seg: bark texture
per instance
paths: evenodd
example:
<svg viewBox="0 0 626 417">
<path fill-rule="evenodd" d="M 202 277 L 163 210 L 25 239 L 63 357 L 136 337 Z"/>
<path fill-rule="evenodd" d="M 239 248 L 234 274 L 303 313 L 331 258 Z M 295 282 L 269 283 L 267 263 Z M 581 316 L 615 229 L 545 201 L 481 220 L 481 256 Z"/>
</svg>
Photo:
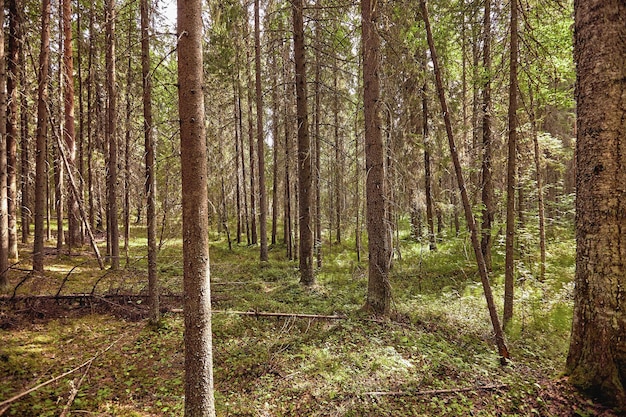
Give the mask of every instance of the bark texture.
<svg viewBox="0 0 626 417">
<path fill-rule="evenodd" d="M 300 280 L 302 284 L 309 286 L 314 284 L 313 255 L 313 232 L 311 223 L 312 217 L 312 166 L 310 141 L 308 127 L 307 93 L 306 76 L 306 61 L 304 41 L 303 12 L 303 0 L 294 0 L 293 5 L 294 49 L 296 84 L 297 115 L 298 131 L 298 150 L 299 224 L 300 244 L 299 251 Z"/>
<path fill-rule="evenodd" d="M 623 194 L 626 181 L 626 55 L 626 3 L 622 0 L 577 0 L 575 4 L 575 37 L 574 52 L 577 65 L 577 164 L 576 237 L 577 241 L 575 306 L 571 341 L 567 364 L 570 382 L 588 393 L 626 411 L 626 301 L 625 297 L 626 279 L 626 229 L 624 225 L 626 218 L 626 199 Z"/>
<path fill-rule="evenodd" d="M 179 107 L 181 142 L 184 283 L 184 312 L 185 330 L 184 334 L 185 354 L 185 417 L 215 417 L 213 384 L 209 249 L 208 232 L 207 151 L 206 145 L 203 88 L 203 74 L 201 0 L 178 0 L 178 31 L 179 35 L 178 50 Z"/>
<path fill-rule="evenodd" d="M 366 214 L 369 255 L 368 288 L 366 304 L 366 309 L 371 309 L 376 315 L 388 315 L 390 311 L 391 289 L 389 281 L 389 266 L 390 258 L 385 220 L 385 186 L 384 155 L 380 116 L 380 85 L 379 78 L 380 48 L 380 41 L 376 26 L 378 11 L 375 0 L 361 0 L 362 11 L 363 73 L 364 93 L 363 97 L 365 128 L 366 182 Z"/>
</svg>

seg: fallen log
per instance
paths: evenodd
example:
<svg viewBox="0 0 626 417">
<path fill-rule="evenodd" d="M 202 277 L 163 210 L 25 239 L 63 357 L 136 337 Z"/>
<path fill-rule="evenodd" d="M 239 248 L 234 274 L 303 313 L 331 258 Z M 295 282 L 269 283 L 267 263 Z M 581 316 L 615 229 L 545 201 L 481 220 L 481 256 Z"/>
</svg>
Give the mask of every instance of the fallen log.
<svg viewBox="0 0 626 417">
<path fill-rule="evenodd" d="M 335 320 L 344 320 L 348 318 L 347 316 L 339 315 L 319 315 L 315 314 L 293 313 L 269 312 L 247 311 L 223 310 L 212 310 L 212 314 L 228 314 L 258 317 L 273 317 L 296 318 L 312 319 Z M 183 309 L 170 309 L 169 312 L 176 313 L 183 313 Z"/>
<path fill-rule="evenodd" d="M 415 396 L 438 395 L 442 395 L 478 391 L 488 391 L 508 388 L 507 384 L 497 384 L 493 385 L 489 385 L 469 387 L 446 389 L 416 391 L 418 390 L 396 391 L 376 391 L 363 393 L 363 395 L 376 396 Z"/>
<path fill-rule="evenodd" d="M 44 300 L 70 300 L 93 299 L 123 299 L 128 300 L 139 299 L 143 300 L 149 298 L 149 295 L 145 294 L 103 294 L 81 293 L 75 293 L 71 294 L 47 295 L 13 295 L 15 296 L 4 295 L 0 296 L 0 302 L 15 301 Z M 167 298 L 182 298 L 182 295 L 178 294 L 161 294 L 160 297 Z"/>
</svg>

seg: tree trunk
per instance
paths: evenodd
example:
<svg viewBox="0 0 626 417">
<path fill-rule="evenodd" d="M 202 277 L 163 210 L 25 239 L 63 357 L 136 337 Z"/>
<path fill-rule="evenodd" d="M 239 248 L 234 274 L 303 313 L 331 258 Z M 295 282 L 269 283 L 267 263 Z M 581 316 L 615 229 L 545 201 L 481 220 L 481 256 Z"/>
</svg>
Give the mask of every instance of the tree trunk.
<svg viewBox="0 0 626 417">
<path fill-rule="evenodd" d="M 320 135 L 321 103 L 321 44 L 320 40 L 321 34 L 321 27 L 320 18 L 318 14 L 315 24 L 315 76 L 314 87 L 315 111 L 314 115 L 315 167 L 313 179 L 314 184 L 313 186 L 315 193 L 315 229 L 314 231 L 316 264 L 318 268 L 322 267 L 322 228 L 321 219 L 322 215 L 321 190 L 321 139 Z M 316 0 L 316 11 L 319 15 L 320 7 L 320 1 Z"/>
<path fill-rule="evenodd" d="M 156 155 L 152 111 L 152 89 L 151 68 L 150 39 L 150 5 L 148 0 L 140 0 L 140 6 L 142 67 L 143 107 L 143 122 L 145 154 L 145 180 L 148 262 L 148 280 L 151 315 L 151 321 L 157 324 L 160 318 L 159 299 L 159 288 L 157 264 L 157 230 L 156 223 L 157 219 L 156 210 Z"/>
<path fill-rule="evenodd" d="M 79 178 L 79 184 L 80 196 L 78 204 L 83 204 L 84 196 L 84 190 L 85 184 L 84 179 L 85 175 L 84 164 L 84 153 L 85 149 L 84 144 L 85 125 L 84 102 L 84 97 L 83 93 L 84 87 L 84 82 L 82 75 L 83 59 L 82 61 L 83 46 L 83 42 L 77 42 L 76 48 L 77 54 L 77 66 L 78 88 L 78 97 L 79 103 L 78 107 L 79 115 L 79 127 L 77 147 L 78 149 L 78 159 L 77 170 Z M 83 33 L 82 20 L 82 11 L 79 6 L 76 15 L 77 33 Z M 80 226 L 80 245 L 84 245 L 85 235 L 84 225 L 81 221 Z"/>
<path fill-rule="evenodd" d="M 205 130 L 203 82 L 202 33 L 202 2 L 198 0 L 178 0 L 178 70 L 181 147 L 184 280 L 184 312 L 185 330 L 184 334 L 185 356 L 185 417 L 215 417 L 213 382 L 209 249 L 208 232 L 207 152 Z"/>
<path fill-rule="evenodd" d="M 279 109 L 278 86 L 277 76 L 278 70 L 276 62 L 277 58 L 274 52 L 271 59 L 272 65 L 271 71 L 272 71 L 272 132 L 273 145 L 272 143 L 273 162 L 272 169 L 273 173 L 272 178 L 273 182 L 272 189 L 272 219 L 271 242 L 272 245 L 276 245 L 277 241 L 277 234 L 279 195 L 279 172 L 278 167 L 279 143 L 278 139 L 279 135 Z"/>
<path fill-rule="evenodd" d="M 7 187 L 7 139 L 6 134 L 7 116 L 6 112 L 7 108 L 7 103 L 6 88 L 7 78 L 5 62 L 5 58 L 4 11 L 4 0 L 0 0 L 0 29 L 0 64 L 0 288 L 6 287 L 8 283 L 9 224 L 9 219 Z"/>
<path fill-rule="evenodd" d="M 106 77 L 108 104 L 107 109 L 106 138 L 109 147 L 108 170 L 108 197 L 109 229 L 110 243 L 111 269 L 115 270 L 119 269 L 119 237 L 117 209 L 117 176 L 118 150 L 116 124 L 117 107 L 116 102 L 117 94 L 115 69 L 116 65 L 115 52 L 115 21 L 116 17 L 115 0 L 106 0 L 105 14 L 106 28 Z"/>
<path fill-rule="evenodd" d="M 343 145 L 340 133 L 340 109 L 338 85 L 338 77 L 339 71 L 334 71 L 333 82 L 334 91 L 333 96 L 334 131 L 335 163 L 335 167 L 334 171 L 335 182 L 334 186 L 335 190 L 335 214 L 336 241 L 339 245 L 342 240 L 341 227 L 342 229 L 342 197 L 344 193 L 344 190 L 342 182 L 343 178 L 343 166 L 342 149 Z M 335 58 L 335 67 L 338 67 L 336 56 Z"/>
<path fill-rule="evenodd" d="M 247 181 L 246 177 L 244 148 L 243 129 L 243 113 L 241 100 L 242 94 L 242 90 L 239 71 L 240 67 L 239 60 L 239 55 L 237 52 L 236 59 L 237 74 L 236 87 L 236 96 L 237 94 L 236 102 L 239 133 L 240 160 L 241 164 L 241 178 L 244 216 L 246 233 L 247 244 L 249 245 L 252 243 L 249 216 L 248 202 Z"/>
<path fill-rule="evenodd" d="M 480 171 L 478 164 L 481 160 L 482 150 L 479 144 L 479 115 L 480 107 L 479 80 L 479 57 L 479 38 L 480 34 L 479 25 L 475 24 L 472 27 L 472 81 L 472 109 L 471 119 L 472 135 L 472 151 L 471 156 L 473 161 L 470 165 L 472 173 L 470 173 L 470 180 L 472 188 L 472 204 L 475 205 L 477 201 L 479 192 L 482 188 L 480 176 Z M 476 17 L 474 14 L 471 19 L 476 22 Z M 478 14 L 478 9 L 473 13 Z"/>
<path fill-rule="evenodd" d="M 540 148 L 537 134 L 536 119 L 534 109 L 534 103 L 532 89 L 530 91 L 530 112 L 529 116 L 531 125 L 531 132 L 534 150 L 534 159 L 537 193 L 539 238 L 540 250 L 540 272 L 539 276 L 541 281 L 545 280 L 546 251 L 545 215 L 544 201 L 543 184 L 541 157 Z"/>
<path fill-rule="evenodd" d="M 285 89 L 285 94 L 286 98 L 284 112 L 284 136 L 285 158 L 285 193 L 284 216 L 285 220 L 284 225 L 286 252 L 287 259 L 293 260 L 293 231 L 292 208 L 292 201 L 291 166 L 290 162 L 292 154 L 291 151 L 291 137 L 292 133 L 291 126 L 291 116 L 290 107 L 292 104 L 292 93 L 293 83 L 287 81 L 290 75 L 286 64 L 288 61 L 289 43 L 285 41 L 285 47 L 283 53 L 283 69 Z"/>
<path fill-rule="evenodd" d="M 257 215 L 256 204 L 256 188 L 255 184 L 256 180 L 255 173 L 255 158 L 254 135 L 252 115 L 252 96 L 250 87 L 252 83 L 248 61 L 250 61 L 249 56 L 246 61 L 247 89 L 248 115 L 247 113 L 248 129 L 248 137 L 250 169 L 250 208 L 251 230 L 251 244 L 257 244 L 258 238 L 256 220 Z"/>
<path fill-rule="evenodd" d="M 504 304 L 503 325 L 506 327 L 513 317 L 514 283 L 514 248 L 515 226 L 515 208 L 517 137 L 517 92 L 518 86 L 517 71 L 518 49 L 518 35 L 517 0 L 511 0 L 510 23 L 510 71 L 509 78 L 508 139 L 507 185 L 506 227 L 505 258 L 505 285 Z"/>
<path fill-rule="evenodd" d="M 365 308 L 377 315 L 386 316 L 390 314 L 391 288 L 388 277 L 390 260 L 385 220 L 385 183 L 383 142 L 381 133 L 379 69 L 380 61 L 380 42 L 376 26 L 376 22 L 378 18 L 378 9 L 371 0 L 361 0 L 362 19 L 363 71 L 363 82 L 364 86 L 363 101 L 365 128 L 366 182 L 366 212 L 369 254 L 368 285 L 367 298 Z"/>
<path fill-rule="evenodd" d="M 17 17 L 20 21 L 17 25 L 18 35 L 19 61 L 20 65 L 17 65 L 20 82 L 20 122 L 21 166 L 21 213 L 22 243 L 26 244 L 30 235 L 31 214 L 33 211 L 31 196 L 30 177 L 31 172 L 30 145 L 29 122 L 29 112 L 25 110 L 28 108 L 27 87 L 28 82 L 25 67 L 25 52 L 23 46 L 24 35 L 23 24 L 23 17 L 21 7 L 17 6 L 18 0 L 16 0 Z"/>
<path fill-rule="evenodd" d="M 75 114 L 74 111 L 74 89 L 72 31 L 72 15 L 71 0 L 62 0 L 63 14 L 63 43 L 64 95 L 64 127 L 63 136 L 68 151 L 67 154 L 68 161 L 71 170 L 75 170 L 76 166 Z M 72 247 L 81 245 L 80 215 L 78 207 L 78 203 L 74 197 L 73 193 L 68 193 L 67 200 L 68 230 L 68 237 L 67 244 L 70 251 Z"/>
<path fill-rule="evenodd" d="M 51 132 L 54 138 L 63 138 L 65 130 L 64 107 L 64 87 L 65 79 L 63 71 L 63 56 L 62 52 L 64 47 L 63 42 L 63 12 L 62 5 L 58 9 L 58 49 L 61 53 L 58 54 L 57 69 L 56 74 L 58 78 L 57 91 L 52 81 L 50 87 L 53 94 L 51 110 Z M 56 243 L 57 255 L 60 254 L 65 242 L 64 224 L 65 204 L 65 181 L 64 168 L 58 142 L 53 141 L 51 145 L 53 161 L 54 193 L 54 204 L 57 228 Z M 55 98 L 59 99 L 59 103 L 55 103 Z"/>
<path fill-rule="evenodd" d="M 429 247 L 431 251 L 436 251 L 437 249 L 434 221 L 432 189 L 432 171 L 430 157 L 429 115 L 428 108 L 427 85 L 425 81 L 422 87 L 422 118 L 423 124 L 422 129 L 424 144 L 425 193 L 426 207 L 426 212 L 428 231 Z M 426 57 L 424 57 L 424 65 L 425 63 Z M 426 70 L 426 65 L 423 66 Z"/>
<path fill-rule="evenodd" d="M 485 261 L 488 270 L 491 271 L 492 267 L 491 255 L 492 237 L 492 225 L 494 218 L 494 189 L 492 177 L 492 159 L 491 104 L 491 23 L 491 0 L 485 0 L 483 28 L 483 64 L 484 78 L 482 102 L 482 173 L 482 203 L 483 203 L 481 248 Z"/>
<path fill-rule="evenodd" d="M 84 208 L 83 207 L 80 198 L 80 190 L 78 185 L 77 185 L 72 172 L 69 168 L 69 163 L 64 150 L 62 140 L 59 136 L 56 136 L 59 153 L 59 158 L 60 162 L 65 168 L 69 180 L 70 190 L 74 195 L 74 199 L 78 204 L 79 212 L 90 240 L 91 245 L 99 265 L 100 269 L 104 269 L 104 264 L 101 257 L 94 237 L 91 231 Z"/>
<path fill-rule="evenodd" d="M 362 71 L 357 72 L 356 93 L 356 107 L 354 113 L 354 128 L 355 136 L 354 140 L 355 146 L 355 164 L 354 171 L 355 193 L 354 205 L 355 209 L 355 250 L 357 258 L 357 262 L 360 263 L 361 261 L 362 241 L 361 236 L 361 191 L 362 166 L 360 162 L 360 148 L 359 143 L 361 140 L 359 133 L 361 129 L 360 107 L 361 99 L 361 95 L 363 91 L 362 84 Z M 358 55 L 359 64 L 356 68 L 361 68 L 363 55 L 362 51 Z"/>
<path fill-rule="evenodd" d="M 312 286 L 315 282 L 313 263 L 313 237 L 311 220 L 312 216 L 312 209 L 311 205 L 312 199 L 312 176 L 311 151 L 308 127 L 306 61 L 304 38 L 303 11 L 303 0 L 294 0 L 293 5 L 294 47 L 298 135 L 298 184 L 299 194 L 298 198 L 299 216 L 299 253 L 300 281 L 303 285 Z"/>
<path fill-rule="evenodd" d="M 268 262 L 267 221 L 267 197 L 265 181 L 265 165 L 263 111 L 263 101 L 261 81 L 261 58 L 259 6 L 259 0 L 254 0 L 254 11 L 255 31 L 254 35 L 255 43 L 255 79 L 256 101 L 257 123 L 257 143 L 259 194 L 259 210 L 260 255 L 260 262 Z"/>
<path fill-rule="evenodd" d="M 18 70 L 20 42 L 18 25 L 21 24 L 18 10 L 16 0 L 8 0 L 9 16 L 9 33 L 7 57 L 7 95 L 8 99 L 6 117 L 7 122 L 6 131 L 7 163 L 7 176 L 8 242 L 8 259 L 15 263 L 18 259 L 17 214 L 17 151 L 18 125 Z"/>
<path fill-rule="evenodd" d="M 132 63 L 132 55 L 131 53 L 133 41 L 133 27 L 135 24 L 134 19 L 128 19 L 128 45 L 127 43 L 128 52 L 125 99 L 126 103 L 124 153 L 124 179 L 123 216 L 123 229 L 124 249 L 125 263 L 127 267 L 130 261 L 129 249 L 130 233 L 130 194 L 131 170 L 130 166 L 131 130 L 131 123 L 133 116 L 131 93 L 131 87 L 134 82 L 133 78 Z"/>
<path fill-rule="evenodd" d="M 232 251 L 232 243 L 230 231 L 228 224 L 228 212 L 226 200 L 225 183 L 223 173 L 221 176 L 221 206 L 220 219 L 220 223 L 226 234 L 228 245 L 229 250 Z"/>
<path fill-rule="evenodd" d="M 623 139 L 626 127 L 626 67 L 623 63 L 626 58 L 626 2 L 619 0 L 575 1 L 574 55 L 577 66 L 577 165 L 576 231 L 577 249 L 573 325 L 567 364 L 570 382 L 589 394 L 617 407 L 622 411 L 626 410 L 626 315 L 624 292 L 626 285 L 626 268 L 623 245 L 626 240 L 626 231 L 623 227 L 626 216 L 626 203 L 623 198 L 623 186 L 626 182 L 625 160 L 626 144 Z"/>
<path fill-rule="evenodd" d="M 48 83 L 50 60 L 50 18 L 51 6 L 49 0 L 42 0 L 41 16 L 42 20 L 41 29 L 41 43 L 39 59 L 38 80 L 37 122 L 36 143 L 35 204 L 35 225 L 33 251 L 33 270 L 42 273 L 44 269 L 44 220 L 46 216 L 47 177 L 46 170 L 46 154 L 48 127 Z"/>
<path fill-rule="evenodd" d="M 94 203 L 93 157 L 94 146 L 93 145 L 93 135 L 94 131 L 93 126 L 94 120 L 94 116 L 97 110 L 98 106 L 94 106 L 94 101 L 95 79 L 93 66 L 95 57 L 94 37 L 96 36 L 94 30 L 94 3 L 90 3 L 88 31 L 89 35 L 87 81 L 87 188 L 88 200 L 89 222 L 92 228 L 96 227 Z M 94 122 L 98 123 L 97 115 Z"/>
<path fill-rule="evenodd" d="M 239 115 L 238 102 L 239 100 L 237 84 L 238 80 L 234 79 L 233 86 L 233 114 L 235 126 L 235 166 L 236 188 L 236 201 L 237 219 L 236 240 L 237 244 L 241 244 L 241 236 L 243 227 L 242 222 L 241 186 L 240 161 L 240 139 L 241 133 Z"/>
<path fill-rule="evenodd" d="M 509 357 L 509 353 L 505 341 L 503 333 L 498 316 L 491 288 L 489 281 L 488 272 L 481 249 L 476 224 L 468 196 L 455 142 L 454 140 L 452 126 L 445 97 L 441 72 L 435 48 L 428 16 L 428 12 L 425 1 L 421 0 L 420 2 L 426 29 L 428 42 L 434 69 L 437 89 L 443 115 L 450 152 L 453 162 L 458 185 L 463 205 L 467 225 L 470 232 L 472 243 L 483 288 L 498 349 L 503 366 Z"/>
<path fill-rule="evenodd" d="M 53 143 L 52 147 L 53 151 L 53 158 L 54 182 L 55 186 L 54 195 L 55 210 L 57 226 L 57 240 L 56 244 L 57 254 L 60 254 L 64 243 L 64 226 L 63 222 L 64 218 L 64 202 L 65 198 L 64 169 L 61 156 L 61 152 L 57 144 Z M 63 123 L 53 118 L 52 123 L 53 135 L 56 137 L 60 137 L 63 131 Z M 59 131 L 55 131 L 55 125 L 59 127 Z"/>
</svg>

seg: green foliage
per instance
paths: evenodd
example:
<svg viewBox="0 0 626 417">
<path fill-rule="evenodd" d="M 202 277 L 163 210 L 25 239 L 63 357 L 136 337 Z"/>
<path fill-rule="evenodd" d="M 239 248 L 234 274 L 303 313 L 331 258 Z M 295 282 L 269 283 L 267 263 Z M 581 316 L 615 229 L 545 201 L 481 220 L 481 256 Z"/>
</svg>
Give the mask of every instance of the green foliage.
<svg viewBox="0 0 626 417">
<path fill-rule="evenodd" d="M 427 242 L 414 243 L 408 237 L 408 222 L 402 221 L 400 248 L 402 260 L 395 260 L 391 280 L 394 297 L 394 317 L 388 321 L 373 321 L 362 312 L 367 280 L 366 267 L 356 261 L 352 241 L 324 247 L 324 267 L 317 271 L 317 286 L 308 290 L 300 285 L 295 262 L 284 260 L 284 246 L 273 246 L 269 263 L 259 263 L 257 248 L 234 245 L 231 251 L 224 240 L 215 240 L 211 246 L 213 308 L 222 311 L 213 315 L 215 383 L 218 415 L 269 415 L 280 416 L 325 415 L 360 416 L 364 415 L 433 416 L 551 415 L 562 399 L 550 393 L 557 389 L 571 401 L 566 405 L 583 413 L 590 409 L 555 379 L 562 371 L 568 342 L 571 317 L 574 248 L 571 230 L 561 229 L 549 243 L 546 280 L 538 282 L 534 240 L 528 236 L 527 255 L 518 261 L 519 279 L 516 286 L 515 317 L 506 332 L 513 359 L 511 366 L 502 368 L 492 342 L 492 332 L 467 235 L 444 237 L 437 252 L 429 252 Z M 60 318 L 0 332 L 4 348 L 0 360 L 0 396 L 7 397 L 74 367 L 121 337 L 113 347 L 94 361 L 71 409 L 118 416 L 181 415 L 183 407 L 183 318 L 177 314 L 167 314 L 159 327 L 108 316 L 93 315 L 80 318 Z M 69 379 L 78 381 L 82 371 L 34 393 L 11 406 L 8 416 L 56 416 L 67 400 Z M 170 240 L 161 248 L 159 263 L 164 292 L 181 292 L 181 240 Z M 101 289 L 123 284 L 130 289 L 142 287 L 144 263 L 140 263 L 103 281 Z M 235 311 L 284 312 L 345 315 L 343 320 L 323 320 L 242 316 Z M 502 256 L 494 256 L 494 292 L 497 300 L 502 300 Z M 506 385 L 492 390 L 423 395 L 419 392 L 480 386 Z M 72 260 L 60 257 L 56 269 L 66 270 Z M 138 240 L 133 247 L 140 248 L 144 232 L 135 228 Z M 49 274 L 50 281 L 60 281 L 65 273 Z M 93 283 L 86 266 L 80 278 Z M 396 396 L 374 394 L 380 392 L 399 392 Z M 502 250 L 497 242 L 493 252 Z M 80 288 L 71 280 L 72 289 Z"/>
</svg>

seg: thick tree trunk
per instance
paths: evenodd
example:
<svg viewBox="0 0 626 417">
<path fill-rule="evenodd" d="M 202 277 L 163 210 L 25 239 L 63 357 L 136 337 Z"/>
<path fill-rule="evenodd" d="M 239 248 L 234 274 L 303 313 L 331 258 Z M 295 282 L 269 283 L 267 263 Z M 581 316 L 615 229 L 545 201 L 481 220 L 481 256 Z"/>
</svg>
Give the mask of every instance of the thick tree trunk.
<svg viewBox="0 0 626 417">
<path fill-rule="evenodd" d="M 63 14 L 63 43 L 64 95 L 64 127 L 63 136 L 68 151 L 67 154 L 70 169 L 75 170 L 76 166 L 75 114 L 74 109 L 74 89 L 72 31 L 72 15 L 71 0 L 62 0 Z M 78 207 L 78 203 L 74 197 L 73 193 L 68 193 L 67 200 L 68 228 L 68 237 L 67 244 L 69 249 L 81 245 L 80 215 Z"/>
<path fill-rule="evenodd" d="M 491 0 L 485 0 L 483 28 L 483 61 L 484 81 L 482 95 L 482 199 L 483 206 L 482 221 L 481 231 L 482 233 L 481 244 L 481 248 L 488 271 L 492 269 L 491 255 L 492 237 L 492 225 L 494 218 L 495 209 L 494 204 L 494 189 L 492 175 L 492 146 L 491 117 L 492 104 L 491 103 L 491 31 Z"/>
<path fill-rule="evenodd" d="M 363 67 L 363 82 L 364 86 L 363 101 L 365 128 L 366 182 L 366 212 L 369 254 L 368 285 L 367 298 L 365 308 L 378 315 L 386 316 L 390 313 L 391 293 L 391 286 L 389 280 L 389 268 L 390 258 L 385 220 L 385 187 L 384 154 L 381 130 L 380 111 L 380 88 L 379 81 L 380 49 L 380 42 L 376 26 L 376 22 L 378 18 L 378 8 L 374 7 L 376 3 L 369 0 L 361 0 L 362 19 Z"/>
<path fill-rule="evenodd" d="M 575 4 L 575 24 L 574 55 L 577 66 L 577 165 L 576 232 L 577 248 L 573 326 L 567 365 L 570 382 L 591 395 L 617 407 L 622 411 L 626 410 L 626 302 L 624 295 L 626 284 L 626 261 L 624 257 L 626 232 L 623 226 L 626 219 L 626 201 L 623 197 L 623 188 L 626 181 L 626 143 L 623 139 L 626 131 L 626 43 L 626 3 L 621 0 L 577 0 Z"/>
<path fill-rule="evenodd" d="M 298 198 L 299 228 L 299 253 L 300 281 L 303 285 L 312 286 L 315 282 L 313 263 L 313 247 L 312 214 L 312 173 L 311 152 L 308 122 L 307 95 L 306 60 L 304 40 L 303 9 L 303 0 L 294 0 L 293 5 L 294 49 L 296 90 L 298 138 L 298 182 L 299 194 Z"/>
<path fill-rule="evenodd" d="M 150 42 L 150 5 L 148 0 L 140 0 L 140 6 L 142 67 L 143 107 L 143 121 L 145 156 L 145 176 L 146 210 L 148 257 L 148 280 L 151 314 L 151 321 L 156 324 L 160 319 L 159 299 L 159 289 L 157 263 L 157 252 L 156 201 L 156 155 L 152 111 L 152 88 Z"/>
<path fill-rule="evenodd" d="M 48 127 L 48 83 L 50 59 L 50 18 L 51 6 L 49 0 L 42 0 L 42 8 L 41 43 L 39 59 L 38 82 L 37 121 L 36 144 L 35 191 L 35 225 L 33 251 L 33 270 L 37 272 L 44 272 L 44 220 L 46 216 L 47 185 L 46 162 L 46 154 Z"/>
<path fill-rule="evenodd" d="M 259 0 L 254 0 L 254 16 L 255 26 L 254 30 L 255 50 L 255 78 L 257 129 L 257 143 L 259 194 L 259 212 L 260 254 L 260 261 L 264 262 L 268 261 L 267 222 L 267 197 L 265 181 L 265 157 L 263 113 L 263 101 L 261 81 L 261 53 L 259 11 Z"/>
<path fill-rule="evenodd" d="M 426 5 L 425 0 L 420 1 L 426 29 L 428 42 L 434 69 L 437 89 L 443 115 L 450 152 L 453 162 L 458 185 L 463 205 L 467 225 L 470 232 L 472 243 L 483 288 L 498 349 L 502 364 L 506 364 L 509 354 L 505 341 L 503 332 L 501 327 L 489 281 L 488 272 L 481 249 L 476 224 L 465 185 L 462 169 L 453 135 L 452 125 L 446 101 L 441 72 L 435 48 Z"/>
<path fill-rule="evenodd" d="M 207 150 L 206 146 L 203 87 L 202 31 L 202 2 L 198 0 L 178 0 L 178 63 L 179 107 L 181 142 L 182 193 L 183 229 L 184 295 L 185 330 L 184 334 L 185 354 L 185 417 L 215 417 L 213 382 L 213 374 L 211 318 L 209 245 L 208 238 Z"/>
<path fill-rule="evenodd" d="M 111 269 L 115 270 L 119 269 L 120 262 L 119 241 L 117 191 L 117 181 L 118 147 L 116 129 L 117 100 L 116 77 L 115 71 L 116 66 L 115 51 L 115 18 L 116 20 L 115 0 L 106 0 L 105 14 L 106 28 L 106 77 L 108 104 L 107 108 L 106 139 L 109 147 L 108 170 L 108 211 L 109 215 L 108 226 L 109 224 L 108 234 L 110 238 Z"/>
</svg>

